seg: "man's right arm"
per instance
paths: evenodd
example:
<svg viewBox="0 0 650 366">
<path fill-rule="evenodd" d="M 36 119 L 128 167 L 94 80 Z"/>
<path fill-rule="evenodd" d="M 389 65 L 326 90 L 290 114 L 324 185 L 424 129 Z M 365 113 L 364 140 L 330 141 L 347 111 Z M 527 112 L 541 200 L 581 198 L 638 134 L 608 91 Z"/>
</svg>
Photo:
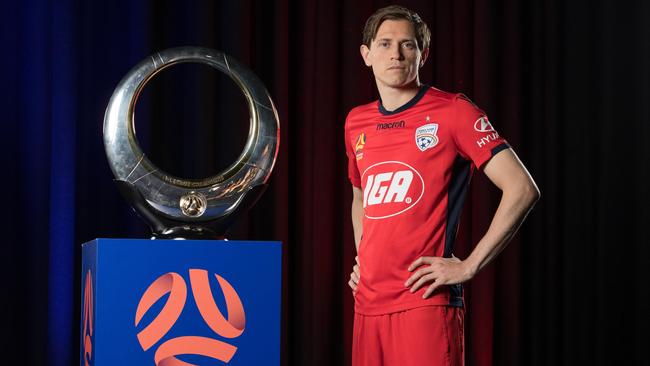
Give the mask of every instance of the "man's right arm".
<svg viewBox="0 0 650 366">
<path fill-rule="evenodd" d="M 363 230 L 362 224 L 363 216 L 363 193 L 361 189 L 357 187 L 353 186 L 353 197 L 351 210 L 351 214 L 354 236 L 355 242 L 355 246 L 358 254 L 359 244 L 362 236 Z"/>
<path fill-rule="evenodd" d="M 353 228 L 356 249 L 358 254 L 359 245 L 362 236 L 363 228 L 362 224 L 363 216 L 363 194 L 360 188 L 353 186 L 353 197 L 351 209 L 351 213 Z M 349 285 L 353 291 L 353 294 L 356 294 L 358 284 L 360 277 L 360 271 L 358 259 L 358 255 L 355 258 L 356 263 L 353 267 L 353 271 L 350 275 Z"/>
</svg>

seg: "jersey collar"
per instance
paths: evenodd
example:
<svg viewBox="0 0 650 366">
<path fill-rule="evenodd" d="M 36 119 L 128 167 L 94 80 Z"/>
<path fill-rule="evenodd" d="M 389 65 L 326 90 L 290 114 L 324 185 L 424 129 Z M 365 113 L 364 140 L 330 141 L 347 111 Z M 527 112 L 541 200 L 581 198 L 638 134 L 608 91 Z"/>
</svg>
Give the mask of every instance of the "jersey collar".
<svg viewBox="0 0 650 366">
<path fill-rule="evenodd" d="M 392 111 L 385 110 L 380 97 L 378 103 L 379 112 L 383 115 L 391 115 L 399 113 L 406 110 L 414 105 L 424 96 L 426 92 L 429 88 L 429 86 L 425 84 L 422 84 L 417 94 L 409 101 L 403 105 Z"/>
</svg>

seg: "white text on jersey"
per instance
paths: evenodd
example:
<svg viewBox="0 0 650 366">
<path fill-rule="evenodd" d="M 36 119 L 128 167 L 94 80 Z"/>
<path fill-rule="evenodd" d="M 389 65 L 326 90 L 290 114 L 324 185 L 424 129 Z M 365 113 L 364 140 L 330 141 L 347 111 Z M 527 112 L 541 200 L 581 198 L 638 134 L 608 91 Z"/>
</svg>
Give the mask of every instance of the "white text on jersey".
<svg viewBox="0 0 650 366">
<path fill-rule="evenodd" d="M 374 205 L 382 203 L 403 202 L 413 179 L 413 173 L 409 170 L 401 170 L 403 171 L 381 173 L 374 175 L 368 175 L 367 181 L 365 186 L 363 206 L 364 208 L 370 205 Z"/>
<path fill-rule="evenodd" d="M 495 141 L 499 138 L 499 134 L 497 132 L 493 132 L 489 134 L 476 141 L 477 145 L 481 148 L 491 141 Z"/>
</svg>

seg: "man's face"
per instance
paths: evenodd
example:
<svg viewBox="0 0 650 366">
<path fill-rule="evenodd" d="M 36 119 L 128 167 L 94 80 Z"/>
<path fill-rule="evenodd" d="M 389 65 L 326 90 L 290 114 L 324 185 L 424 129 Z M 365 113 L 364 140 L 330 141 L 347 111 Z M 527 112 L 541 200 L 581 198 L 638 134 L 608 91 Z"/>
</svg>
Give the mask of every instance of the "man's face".
<svg viewBox="0 0 650 366">
<path fill-rule="evenodd" d="M 381 24 L 369 48 L 365 45 L 361 45 L 361 53 L 366 65 L 371 66 L 378 84 L 389 87 L 399 88 L 407 86 L 417 79 L 419 67 L 424 64 L 429 49 L 421 51 L 418 47 L 413 26 L 408 20 L 385 20 Z"/>
</svg>

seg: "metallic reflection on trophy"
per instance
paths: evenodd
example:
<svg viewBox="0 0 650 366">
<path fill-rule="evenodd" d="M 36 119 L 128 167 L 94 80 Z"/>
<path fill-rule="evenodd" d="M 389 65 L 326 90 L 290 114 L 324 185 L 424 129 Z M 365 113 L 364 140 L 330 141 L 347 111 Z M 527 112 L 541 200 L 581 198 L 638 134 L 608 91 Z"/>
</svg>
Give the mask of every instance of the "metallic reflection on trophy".
<svg viewBox="0 0 650 366">
<path fill-rule="evenodd" d="M 151 228 L 154 238 L 223 238 L 227 229 L 236 217 L 250 208 L 263 192 L 274 165 L 279 143 L 279 118 L 269 94 L 262 83 L 251 71 L 223 53 L 210 49 L 194 47 L 180 47 L 166 50 L 152 55 L 138 64 L 120 81 L 111 98 L 104 117 L 104 141 L 107 157 L 119 189 L 135 210 Z M 143 153 L 136 140 L 134 126 L 134 111 L 138 96 L 148 81 L 157 73 L 167 67 L 182 62 L 193 62 L 207 64 L 230 76 L 244 93 L 249 106 L 250 120 L 249 134 L 244 149 L 235 162 L 223 171 L 213 176 L 198 180 L 187 180 L 169 175 L 155 166 Z"/>
</svg>

